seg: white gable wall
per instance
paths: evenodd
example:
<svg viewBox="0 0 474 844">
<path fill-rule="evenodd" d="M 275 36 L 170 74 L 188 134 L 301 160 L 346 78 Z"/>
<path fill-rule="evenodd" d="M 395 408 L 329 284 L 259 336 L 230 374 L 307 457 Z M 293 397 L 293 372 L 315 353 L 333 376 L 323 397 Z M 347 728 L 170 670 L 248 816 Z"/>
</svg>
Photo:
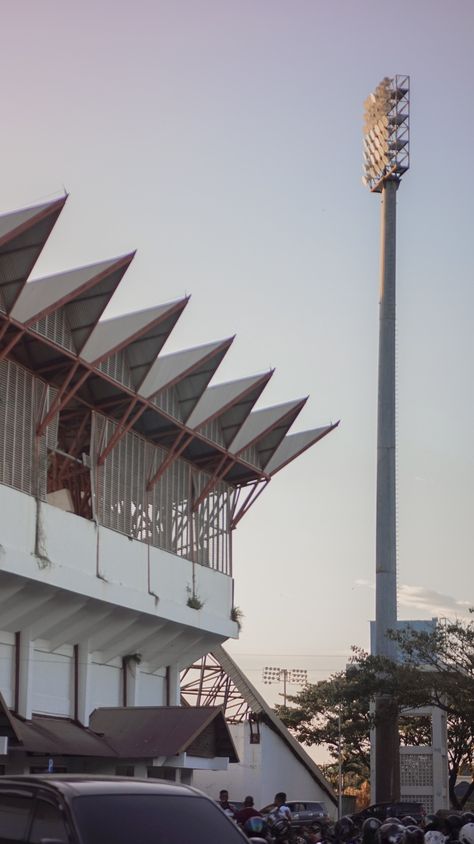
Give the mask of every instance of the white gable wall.
<svg viewBox="0 0 474 844">
<path fill-rule="evenodd" d="M 246 795 L 253 795 L 257 809 L 267 805 L 278 791 L 285 791 L 288 799 L 298 799 L 318 800 L 324 802 L 330 815 L 336 813 L 327 795 L 302 763 L 296 757 L 281 738 L 265 724 L 260 724 L 260 744 L 250 744 L 250 728 L 248 723 L 234 725 L 228 724 L 240 760 L 239 764 L 231 764 L 227 771 L 194 771 L 193 785 L 202 790 L 215 800 L 223 787 L 229 791 L 230 799 L 243 800 Z"/>
</svg>

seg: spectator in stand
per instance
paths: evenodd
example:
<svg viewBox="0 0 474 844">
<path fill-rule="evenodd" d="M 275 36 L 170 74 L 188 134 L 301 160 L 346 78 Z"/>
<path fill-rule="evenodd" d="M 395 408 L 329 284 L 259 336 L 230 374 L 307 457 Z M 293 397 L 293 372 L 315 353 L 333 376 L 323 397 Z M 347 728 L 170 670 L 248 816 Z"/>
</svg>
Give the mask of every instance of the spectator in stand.
<svg viewBox="0 0 474 844">
<path fill-rule="evenodd" d="M 248 819 L 252 817 L 262 817 L 261 813 L 255 809 L 254 804 L 254 800 L 252 796 L 246 796 L 244 800 L 244 804 L 243 808 L 237 811 L 235 816 L 237 823 L 243 826 Z"/>
<path fill-rule="evenodd" d="M 228 799 L 229 795 L 227 790 L 224 789 L 219 792 L 219 797 L 218 804 L 229 817 L 235 820 L 236 810 L 234 806 L 230 804 Z"/>
</svg>

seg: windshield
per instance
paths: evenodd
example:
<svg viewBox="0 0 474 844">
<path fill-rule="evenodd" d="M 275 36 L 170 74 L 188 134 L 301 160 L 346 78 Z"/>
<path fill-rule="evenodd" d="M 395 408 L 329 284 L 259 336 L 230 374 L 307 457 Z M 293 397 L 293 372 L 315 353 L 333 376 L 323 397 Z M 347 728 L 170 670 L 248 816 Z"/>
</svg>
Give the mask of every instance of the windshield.
<svg viewBox="0 0 474 844">
<path fill-rule="evenodd" d="M 117 844 L 180 844 L 192 840 L 193 844 L 211 844 L 215 842 L 222 844 L 242 844 L 242 836 L 233 822 L 228 819 L 213 802 L 204 798 L 182 795 L 169 795 L 118 794 L 114 795 L 90 795 L 78 797 L 73 800 L 73 811 L 80 831 L 83 844 L 103 844 L 108 841 Z"/>
</svg>

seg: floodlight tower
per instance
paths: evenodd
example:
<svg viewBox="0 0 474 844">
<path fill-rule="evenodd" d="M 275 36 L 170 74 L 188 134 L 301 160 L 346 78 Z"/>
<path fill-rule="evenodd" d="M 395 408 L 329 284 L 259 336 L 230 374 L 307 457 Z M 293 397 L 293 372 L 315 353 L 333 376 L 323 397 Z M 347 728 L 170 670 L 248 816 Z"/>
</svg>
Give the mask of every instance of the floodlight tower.
<svg viewBox="0 0 474 844">
<path fill-rule="evenodd" d="M 307 681 L 307 669 L 291 669 L 267 666 L 263 669 L 262 676 L 263 682 L 266 684 L 278 683 L 283 682 L 283 691 L 284 705 L 286 708 L 287 702 L 287 683 L 291 684 L 306 685 Z"/>
<path fill-rule="evenodd" d="M 381 194 L 381 236 L 378 395 L 376 542 L 376 602 L 375 623 L 376 655 L 394 658 L 394 646 L 387 636 L 387 630 L 396 628 L 397 618 L 396 524 L 396 470 L 395 455 L 396 441 L 395 422 L 396 416 L 395 393 L 396 241 L 396 194 L 402 177 L 409 167 L 409 108 L 410 92 L 409 77 L 398 75 L 392 78 L 384 78 L 365 102 L 364 151 L 364 182 L 372 192 Z M 377 724 L 375 732 L 375 782 L 376 794 L 371 796 L 374 802 L 399 800 L 400 783 L 398 724 L 394 708 L 387 697 L 381 695 L 376 701 Z"/>
</svg>

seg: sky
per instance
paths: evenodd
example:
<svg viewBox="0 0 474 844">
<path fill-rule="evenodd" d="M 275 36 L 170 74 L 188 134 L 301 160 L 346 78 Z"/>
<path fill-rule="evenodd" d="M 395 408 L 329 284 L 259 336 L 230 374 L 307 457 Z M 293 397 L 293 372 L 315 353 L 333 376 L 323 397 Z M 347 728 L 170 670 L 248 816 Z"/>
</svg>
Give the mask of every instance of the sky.
<svg viewBox="0 0 474 844">
<path fill-rule="evenodd" d="M 228 643 L 229 651 L 273 704 L 282 688 L 260 684 L 263 666 L 306 668 L 312 683 L 345 666 L 352 645 L 367 647 L 374 610 L 376 425 L 380 198 L 361 185 L 363 100 L 384 76 L 411 75 L 411 167 L 398 191 L 397 315 L 398 561 L 400 618 L 464 615 L 472 601 L 474 395 L 472 387 L 473 350 L 472 153 L 474 134 L 472 99 L 474 15 L 473 0 L 290 0 L 36 0 L 0 0 L 3 39 L 0 53 L 2 100 L 0 213 L 69 193 L 69 199 L 35 271 L 34 277 L 138 250 L 106 317 L 193 295 L 165 350 L 171 351 L 238 334 L 214 381 L 221 382 L 277 368 L 259 407 L 311 395 L 293 430 L 304 430 L 340 420 L 339 428 L 275 477 L 234 533 L 235 598 L 244 615 L 240 641 Z"/>
</svg>

